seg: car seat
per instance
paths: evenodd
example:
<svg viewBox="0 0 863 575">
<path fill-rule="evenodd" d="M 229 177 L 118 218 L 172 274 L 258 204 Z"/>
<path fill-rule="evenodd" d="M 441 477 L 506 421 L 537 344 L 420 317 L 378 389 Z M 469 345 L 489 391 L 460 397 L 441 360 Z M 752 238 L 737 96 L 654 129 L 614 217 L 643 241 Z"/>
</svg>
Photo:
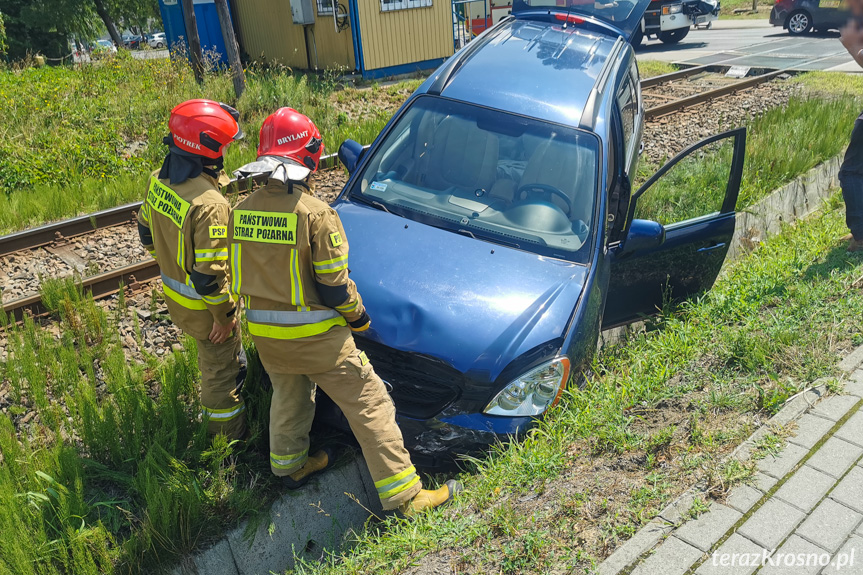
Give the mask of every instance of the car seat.
<svg viewBox="0 0 863 575">
<path fill-rule="evenodd" d="M 541 184 L 555 187 L 572 200 L 569 218 L 573 221 L 581 220 L 589 226 L 591 221 L 594 206 L 595 170 L 594 154 L 574 144 L 553 139 L 549 139 L 536 147 L 525 168 L 519 187 L 531 184 Z M 549 196 L 549 201 L 565 210 L 566 206 L 563 200 L 554 196 Z M 516 197 L 515 202 L 524 198 Z"/>
<path fill-rule="evenodd" d="M 418 184 L 428 189 L 441 191 L 453 188 L 472 191 L 479 189 L 490 190 L 495 181 L 499 152 L 499 142 L 495 135 L 478 127 L 475 122 L 456 116 L 448 116 L 434 127 L 421 123 L 417 140 L 418 148 L 424 140 L 430 142 L 418 151 L 422 156 L 417 164 L 417 172 Z M 423 138 L 423 131 L 429 129 L 433 131 L 430 138 Z"/>
</svg>

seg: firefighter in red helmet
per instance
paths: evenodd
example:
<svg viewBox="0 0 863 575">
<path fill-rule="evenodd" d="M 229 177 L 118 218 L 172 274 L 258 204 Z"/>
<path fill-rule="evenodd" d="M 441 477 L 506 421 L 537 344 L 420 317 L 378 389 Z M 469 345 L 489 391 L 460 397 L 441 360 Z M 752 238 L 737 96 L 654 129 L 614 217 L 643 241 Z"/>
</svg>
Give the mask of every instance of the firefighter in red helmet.
<svg viewBox="0 0 863 575">
<path fill-rule="evenodd" d="M 229 230 L 230 237 L 232 292 L 244 298 L 247 326 L 274 387 L 270 413 L 270 460 L 272 472 L 294 489 L 332 463 L 332 453 L 324 450 L 309 455 L 309 434 L 315 410 L 314 399 L 316 384 L 340 407 L 361 447 L 384 509 L 400 509 L 407 515 L 449 501 L 461 486 L 452 480 L 438 490 L 424 490 L 395 420 L 395 408 L 382 380 L 376 374 L 367 356 L 356 347 L 351 333 L 368 330 L 372 322 L 353 281 L 348 277 L 348 241 L 337 213 L 309 192 L 309 176 L 317 170 L 323 147 L 320 131 L 309 118 L 290 108 L 282 108 L 263 121 L 257 162 L 240 170 L 269 174 L 268 184 L 233 208 Z"/>
<path fill-rule="evenodd" d="M 239 392 L 245 373 L 245 358 L 236 319 L 236 304 L 228 289 L 228 223 L 230 206 L 220 191 L 224 152 L 229 144 L 243 136 L 238 123 L 239 113 L 231 107 L 211 100 L 196 99 L 181 103 L 172 110 L 169 121 L 170 135 L 163 141 L 170 149 L 160 170 L 151 175 L 147 196 L 138 215 L 138 228 L 141 241 L 159 264 L 166 303 L 173 322 L 186 333 L 197 340 L 198 363 L 201 373 L 201 405 L 211 434 L 223 433 L 232 438 L 245 436 L 245 406 Z"/>
</svg>

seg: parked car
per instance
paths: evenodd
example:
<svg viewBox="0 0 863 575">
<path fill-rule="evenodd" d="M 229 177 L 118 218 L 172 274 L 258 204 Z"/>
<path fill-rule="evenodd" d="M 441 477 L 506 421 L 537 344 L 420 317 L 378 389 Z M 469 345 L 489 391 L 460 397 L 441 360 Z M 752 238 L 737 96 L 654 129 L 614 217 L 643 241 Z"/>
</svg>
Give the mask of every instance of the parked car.
<svg viewBox="0 0 863 575">
<path fill-rule="evenodd" d="M 481 451 L 493 442 L 525 432 L 559 400 L 566 386 L 579 384 L 595 350 L 601 329 L 626 323 L 657 311 L 667 299 L 683 299 L 713 286 L 732 239 L 745 145 L 745 129 L 714 136 L 677 155 L 639 189 L 632 192 L 645 124 L 637 64 L 630 40 L 651 0 L 618 0 L 612 10 L 589 4 L 558 5 L 558 0 L 526 0 L 509 16 L 468 44 L 431 75 L 403 105 L 367 150 L 350 139 L 342 144 L 338 155 L 352 176 L 335 204 L 351 243 L 351 272 L 372 318 L 371 329 L 355 337 L 391 390 L 399 423 L 416 463 L 428 467 L 447 465 L 454 454 Z M 680 196 L 674 202 L 694 204 L 697 216 L 667 225 L 637 218 L 642 203 L 658 192 Z M 321 397 L 318 420 L 346 429 L 347 423 L 332 403 Z M 709 205 L 702 175 L 718 172 L 716 207 Z M 728 170 L 717 172 L 717 145 Z"/>
<path fill-rule="evenodd" d="M 774 26 L 780 26 L 787 30 L 791 35 L 801 35 L 806 34 L 813 30 L 818 31 L 823 31 L 840 28 L 846 24 L 850 16 L 845 3 L 838 0 L 777 0 L 771 11 L 769 22 Z"/>
<path fill-rule="evenodd" d="M 111 40 L 97 40 L 89 45 L 91 54 L 95 57 L 99 57 L 110 54 L 116 53 L 117 49 Z"/>
<path fill-rule="evenodd" d="M 159 32 L 148 35 L 146 41 L 150 47 L 156 49 L 160 49 L 164 48 L 167 44 L 165 33 L 162 32 Z"/>
<path fill-rule="evenodd" d="M 142 40 L 143 40 L 142 36 L 130 33 L 122 34 L 122 39 L 126 48 L 131 49 L 140 49 Z"/>
</svg>

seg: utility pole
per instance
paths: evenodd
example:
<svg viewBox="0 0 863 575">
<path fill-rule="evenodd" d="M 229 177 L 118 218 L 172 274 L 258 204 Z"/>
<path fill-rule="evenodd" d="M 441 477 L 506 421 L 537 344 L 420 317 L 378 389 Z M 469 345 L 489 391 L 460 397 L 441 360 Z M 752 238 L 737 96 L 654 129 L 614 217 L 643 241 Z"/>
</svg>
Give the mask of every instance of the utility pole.
<svg viewBox="0 0 863 575">
<path fill-rule="evenodd" d="M 238 45 L 232 24 L 229 11 L 227 0 L 215 0 L 215 4 L 225 45 L 228 58 L 232 71 L 232 78 L 236 96 L 239 100 L 245 89 L 245 79 L 243 67 L 240 58 Z"/>
<path fill-rule="evenodd" d="M 182 7 L 192 67 L 196 80 L 199 84 L 203 82 L 203 58 L 201 46 L 194 9 L 193 0 L 182 0 Z"/>
</svg>

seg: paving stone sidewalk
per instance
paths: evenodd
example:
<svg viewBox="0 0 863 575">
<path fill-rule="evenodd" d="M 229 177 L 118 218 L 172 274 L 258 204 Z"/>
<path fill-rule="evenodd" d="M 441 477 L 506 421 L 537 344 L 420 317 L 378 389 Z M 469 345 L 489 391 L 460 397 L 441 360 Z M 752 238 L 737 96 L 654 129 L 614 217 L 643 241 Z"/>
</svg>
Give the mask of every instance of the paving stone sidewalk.
<svg viewBox="0 0 863 575">
<path fill-rule="evenodd" d="M 683 520 L 699 492 L 694 488 L 672 504 L 600 565 L 596 571 L 601 575 L 749 575 L 754 573 L 792 575 L 863 575 L 863 367 L 863 348 L 859 348 L 839 365 L 850 375 L 844 383 L 844 394 L 818 399 L 825 394 L 823 387 L 798 397 L 796 405 L 789 405 L 771 421 L 781 426 L 796 420 L 796 430 L 780 453 L 756 461 L 757 472 L 752 483 L 735 487 L 723 503 L 712 502 L 708 511 L 694 519 Z M 736 457 L 747 459 L 757 438 L 769 431 L 765 425 L 735 452 Z"/>
</svg>

